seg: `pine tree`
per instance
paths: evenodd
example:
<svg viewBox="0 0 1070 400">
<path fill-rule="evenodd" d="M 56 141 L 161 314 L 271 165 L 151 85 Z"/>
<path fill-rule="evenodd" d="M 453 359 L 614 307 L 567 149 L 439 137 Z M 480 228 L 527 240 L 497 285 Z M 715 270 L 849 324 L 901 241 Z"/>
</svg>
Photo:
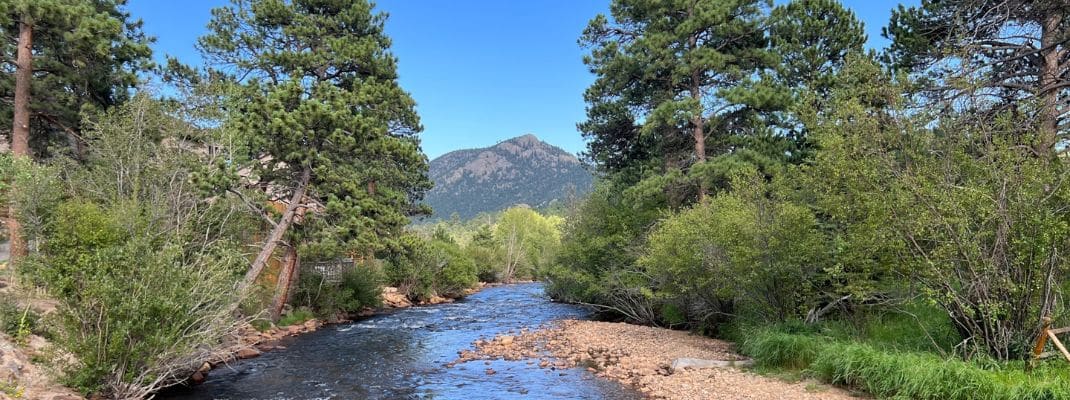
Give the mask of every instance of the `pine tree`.
<svg viewBox="0 0 1070 400">
<path fill-rule="evenodd" d="M 59 140 L 67 140 L 77 157 L 81 159 L 83 146 L 81 118 L 82 113 L 101 110 L 124 101 L 129 90 L 139 82 L 138 73 L 151 68 L 149 43 L 153 40 L 142 33 L 140 20 L 134 20 L 123 10 L 124 0 L 0 0 L 0 51 L 4 56 L 4 68 L 5 74 L 0 75 L 0 102 L 10 105 L 11 113 L 0 112 L 0 123 L 12 126 L 10 149 L 15 157 L 46 156 L 49 145 Z M 13 259 L 25 254 L 25 245 L 20 236 L 18 222 L 13 218 L 15 210 L 9 209 L 8 227 Z"/>
<path fill-rule="evenodd" d="M 1068 104 L 1070 56 L 1067 40 L 1070 35 L 1070 4 L 1063 0 L 956 0 L 946 1 L 924 0 L 920 6 L 908 8 L 901 6 L 893 13 L 890 24 L 884 31 L 884 35 L 893 40 L 886 59 L 894 66 L 914 73 L 922 82 L 921 92 L 932 105 L 946 107 L 951 111 L 965 107 L 1000 111 L 1010 109 L 1035 115 L 1038 124 L 1028 129 L 1040 132 L 1033 145 L 1038 155 L 1052 155 L 1066 132 L 1065 115 Z"/>
<path fill-rule="evenodd" d="M 412 98 L 397 85 L 396 58 L 389 52 L 390 42 L 384 31 L 385 14 L 375 12 L 367 1 L 335 0 L 234 0 L 231 6 L 214 9 L 208 34 L 198 41 L 206 60 L 216 68 L 215 76 L 226 76 L 232 85 L 226 128 L 247 138 L 246 157 L 256 185 L 287 204 L 242 282 L 242 289 L 253 283 L 291 226 L 299 208 L 310 208 L 299 232 L 304 248 L 322 255 L 364 254 L 381 248 L 408 221 L 406 216 L 421 210 L 416 204 L 430 185 L 426 177 L 427 159 L 420 149 L 417 134 L 421 129 Z"/>
<path fill-rule="evenodd" d="M 708 159 L 707 143 L 714 132 L 721 135 L 713 141 L 722 146 L 727 145 L 722 129 L 710 129 L 712 125 L 726 126 L 725 120 L 745 106 L 738 101 L 738 92 L 749 90 L 748 84 L 755 72 L 773 61 L 767 49 L 765 33 L 762 24 L 765 9 L 771 4 L 765 0 L 733 0 L 723 1 L 693 0 L 615 0 L 611 6 L 612 22 L 603 15 L 599 15 L 589 23 L 580 42 L 593 49 L 585 61 L 598 78 L 595 84 L 600 92 L 610 94 L 609 100 L 640 110 L 645 118 L 642 130 L 646 133 L 687 130 L 691 140 L 693 163 L 703 163 Z M 702 184 L 698 196 L 704 196 L 705 188 Z"/>
<path fill-rule="evenodd" d="M 786 94 L 791 96 L 794 104 L 787 109 L 773 111 L 775 118 L 769 123 L 779 125 L 783 132 L 781 136 L 791 140 L 790 161 L 801 162 L 812 156 L 813 146 L 808 137 L 807 128 L 799 119 L 797 114 L 800 107 L 809 107 L 815 110 L 824 110 L 826 100 L 837 83 L 838 75 L 852 55 L 861 57 L 867 39 L 862 22 L 849 10 L 845 8 L 836 0 L 794 0 L 774 8 L 770 14 L 768 26 L 771 50 L 776 54 L 779 61 L 769 76 L 776 85 L 786 89 Z"/>
</svg>

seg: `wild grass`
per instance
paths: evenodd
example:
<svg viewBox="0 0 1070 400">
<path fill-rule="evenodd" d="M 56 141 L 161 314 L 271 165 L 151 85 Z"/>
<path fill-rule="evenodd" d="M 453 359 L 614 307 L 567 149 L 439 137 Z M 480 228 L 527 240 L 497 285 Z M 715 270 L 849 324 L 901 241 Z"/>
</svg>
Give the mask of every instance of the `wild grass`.
<svg viewBox="0 0 1070 400">
<path fill-rule="evenodd" d="M 278 326 L 282 327 L 299 324 L 315 318 L 315 314 L 311 310 L 304 308 L 299 308 L 292 311 L 292 312 L 281 317 L 277 324 Z"/>
<path fill-rule="evenodd" d="M 971 362 L 951 357 L 945 358 L 934 353 L 888 349 L 877 345 L 840 339 L 812 332 L 786 332 L 774 328 L 753 332 L 742 343 L 741 350 L 755 359 L 762 369 L 802 370 L 803 374 L 821 381 L 864 391 L 880 398 L 957 400 L 962 399 L 1070 399 L 1070 369 L 1058 362 L 1050 362 L 1029 373 L 1025 372 L 1022 363 Z"/>
</svg>

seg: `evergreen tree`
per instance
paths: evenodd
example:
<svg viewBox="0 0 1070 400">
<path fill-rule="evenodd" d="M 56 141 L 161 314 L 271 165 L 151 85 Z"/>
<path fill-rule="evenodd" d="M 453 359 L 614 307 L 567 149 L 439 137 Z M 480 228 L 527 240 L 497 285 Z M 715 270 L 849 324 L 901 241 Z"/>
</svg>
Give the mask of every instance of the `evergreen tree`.
<svg viewBox="0 0 1070 400">
<path fill-rule="evenodd" d="M 795 104 L 788 109 L 773 113 L 776 118 L 770 122 L 782 126 L 784 137 L 791 139 L 790 160 L 800 162 L 809 158 L 812 153 L 812 145 L 808 139 L 806 126 L 797 117 L 799 106 L 807 106 L 816 110 L 824 109 L 824 103 L 837 83 L 837 77 L 851 54 L 861 54 L 867 38 L 861 21 L 849 10 L 845 8 L 836 0 L 795 0 L 774 8 L 770 14 L 768 31 L 771 49 L 777 56 L 779 60 L 771 75 L 776 85 L 787 88 Z"/>
<path fill-rule="evenodd" d="M 1051 155 L 1066 132 L 1065 118 L 1068 102 L 1067 89 L 1070 85 L 1067 74 L 1070 69 L 1070 48 L 1066 45 L 1070 32 L 1070 4 L 1063 0 L 958 0 L 944 1 L 926 0 L 918 7 L 898 7 L 883 35 L 893 40 L 886 59 L 894 66 L 915 73 L 921 80 L 921 91 L 933 105 L 945 107 L 950 111 L 960 110 L 966 107 L 992 111 L 992 116 L 1008 109 L 1034 114 L 1038 124 L 1027 129 L 1039 131 L 1039 136 L 1032 144 L 1039 155 Z"/>
<path fill-rule="evenodd" d="M 32 150 L 40 155 L 47 155 L 48 145 L 58 140 L 68 140 L 78 154 L 81 145 L 81 112 L 99 111 L 120 103 L 128 97 L 128 90 L 139 82 L 138 74 L 152 67 L 150 43 L 154 40 L 141 31 L 141 21 L 130 17 L 124 8 L 125 0 L 0 0 L 0 50 L 4 55 L 4 73 L 0 78 L 0 98 L 5 103 L 26 105 L 12 108 L 13 113 L 0 113 L 0 121 L 11 125 L 16 113 L 20 119 L 16 121 L 11 144 L 16 152 Z M 29 79 L 22 79 L 25 85 L 18 85 L 20 75 Z M 16 95 L 17 86 L 25 89 Z"/>
<path fill-rule="evenodd" d="M 128 90 L 139 82 L 138 74 L 151 66 L 149 43 L 153 40 L 141 33 L 141 20 L 131 20 L 129 14 L 123 10 L 124 0 L 0 0 L 0 51 L 4 56 L 2 66 L 4 74 L 0 76 L 0 101 L 8 106 L 0 109 L 0 124 L 13 127 L 7 144 L 15 157 L 47 156 L 50 144 L 66 139 L 77 158 L 83 158 L 83 146 L 81 117 L 84 112 L 102 110 L 126 100 Z M 13 260 L 25 254 L 25 244 L 21 238 L 18 222 L 12 217 L 7 220 Z M 7 215 L 14 216 L 17 212 L 10 208 Z"/>
<path fill-rule="evenodd" d="M 233 83 L 226 128 L 247 137 L 247 162 L 258 187 L 287 204 L 241 284 L 244 289 L 255 280 L 293 222 L 299 208 L 310 207 L 300 231 L 306 250 L 326 255 L 365 254 L 383 247 L 383 238 L 391 237 L 408 222 L 406 215 L 422 211 L 416 204 L 430 185 L 426 177 L 427 159 L 420 149 L 417 134 L 421 130 L 411 97 L 397 84 L 396 59 L 389 51 L 390 41 L 383 29 L 386 15 L 373 12 L 373 5 L 365 1 L 335 0 L 234 0 L 231 6 L 214 9 L 209 33 L 198 42 L 207 61 Z"/>
<path fill-rule="evenodd" d="M 589 23 L 580 42 L 593 49 L 585 61 L 598 78 L 588 96 L 601 98 L 589 110 L 596 122 L 604 113 L 606 105 L 616 108 L 617 116 L 625 108 L 636 111 L 643 120 L 642 133 L 670 137 L 672 132 L 689 134 L 692 148 L 692 163 L 703 163 L 708 159 L 707 143 L 714 132 L 719 133 L 712 141 L 721 153 L 727 151 L 729 144 L 726 136 L 741 118 L 740 111 L 756 98 L 747 94 L 754 89 L 750 83 L 756 71 L 772 62 L 762 25 L 765 9 L 771 4 L 764 0 L 698 1 L 688 0 L 659 1 L 644 0 L 615 0 L 611 6 L 612 22 L 602 14 Z M 614 117 L 613 121 L 624 121 L 622 133 L 628 133 L 627 120 Z M 705 188 L 700 188 L 699 196 L 704 196 Z M 615 125 L 599 124 L 605 127 L 619 127 Z"/>
</svg>

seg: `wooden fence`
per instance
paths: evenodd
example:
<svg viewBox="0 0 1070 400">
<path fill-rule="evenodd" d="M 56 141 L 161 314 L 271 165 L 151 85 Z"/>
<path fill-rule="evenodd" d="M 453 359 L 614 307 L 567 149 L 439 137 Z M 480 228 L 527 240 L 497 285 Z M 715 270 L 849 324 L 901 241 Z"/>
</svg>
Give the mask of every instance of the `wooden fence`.
<svg viewBox="0 0 1070 400">
<path fill-rule="evenodd" d="M 322 277 L 325 283 L 337 283 L 341 281 L 345 273 L 355 268 L 355 261 L 351 258 L 340 258 L 340 259 L 305 262 L 301 262 L 302 273 L 313 273 Z"/>
</svg>

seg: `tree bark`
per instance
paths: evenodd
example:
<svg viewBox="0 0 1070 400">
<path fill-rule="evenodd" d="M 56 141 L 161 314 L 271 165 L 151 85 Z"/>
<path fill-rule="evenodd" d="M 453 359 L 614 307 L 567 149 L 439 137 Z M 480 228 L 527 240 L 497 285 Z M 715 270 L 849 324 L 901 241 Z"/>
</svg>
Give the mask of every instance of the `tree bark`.
<svg viewBox="0 0 1070 400">
<path fill-rule="evenodd" d="M 14 105 L 14 112 L 12 136 L 12 153 L 16 156 L 29 156 L 30 112 L 30 88 L 32 76 L 32 50 L 33 28 L 28 18 L 24 17 L 19 26 L 19 36 L 17 48 L 17 66 L 15 74 Z"/>
<path fill-rule="evenodd" d="M 301 203 L 309 185 L 311 170 L 307 165 L 302 171 L 300 178 L 288 205 L 279 221 L 273 228 L 268 238 L 239 286 L 239 290 L 243 292 L 249 288 L 255 281 L 262 271 L 279 243 L 289 228 L 293 221 L 299 208 L 304 207 Z"/>
<path fill-rule="evenodd" d="M 11 144 L 12 155 L 16 158 L 29 157 L 30 111 L 30 88 L 32 76 L 32 51 L 33 29 L 32 24 L 28 17 L 24 16 L 19 25 L 19 37 L 17 47 L 14 98 L 14 110 Z M 10 244 L 10 264 L 14 264 L 28 252 L 25 241 L 21 234 L 20 225 L 16 217 L 17 211 L 14 205 L 10 203 L 8 213 L 8 225 Z M 12 186 L 11 191 L 17 190 Z"/>
<path fill-rule="evenodd" d="M 1041 53 L 1042 65 L 1040 69 L 1039 84 L 1039 91 L 1041 111 L 1039 132 L 1040 136 L 1036 142 L 1036 151 L 1039 155 L 1048 156 L 1053 153 L 1058 137 L 1058 120 L 1060 113 L 1058 105 L 1060 91 L 1057 87 L 1061 69 L 1060 61 L 1062 52 L 1057 41 L 1062 40 L 1059 36 L 1059 28 L 1063 21 L 1062 15 L 1052 10 L 1044 19 L 1042 23 L 1041 42 Z"/>
<path fill-rule="evenodd" d="M 279 274 L 275 292 L 273 299 L 271 313 L 271 318 L 273 322 L 278 322 L 285 304 L 289 301 L 291 289 L 295 280 L 300 263 L 299 257 L 295 246 L 288 246 L 285 257 Z"/>
<path fill-rule="evenodd" d="M 694 154 L 695 152 L 696 163 L 702 163 L 706 161 L 705 138 L 705 123 L 701 103 L 702 99 L 701 92 L 701 73 L 698 69 L 692 68 L 690 79 L 690 95 L 698 104 L 698 110 L 692 117 L 691 122 L 693 126 Z M 699 202 L 704 201 L 706 197 L 707 187 L 705 180 L 699 179 Z M 697 37 L 693 34 L 689 39 L 690 48 L 693 49 L 697 47 Z"/>
</svg>

